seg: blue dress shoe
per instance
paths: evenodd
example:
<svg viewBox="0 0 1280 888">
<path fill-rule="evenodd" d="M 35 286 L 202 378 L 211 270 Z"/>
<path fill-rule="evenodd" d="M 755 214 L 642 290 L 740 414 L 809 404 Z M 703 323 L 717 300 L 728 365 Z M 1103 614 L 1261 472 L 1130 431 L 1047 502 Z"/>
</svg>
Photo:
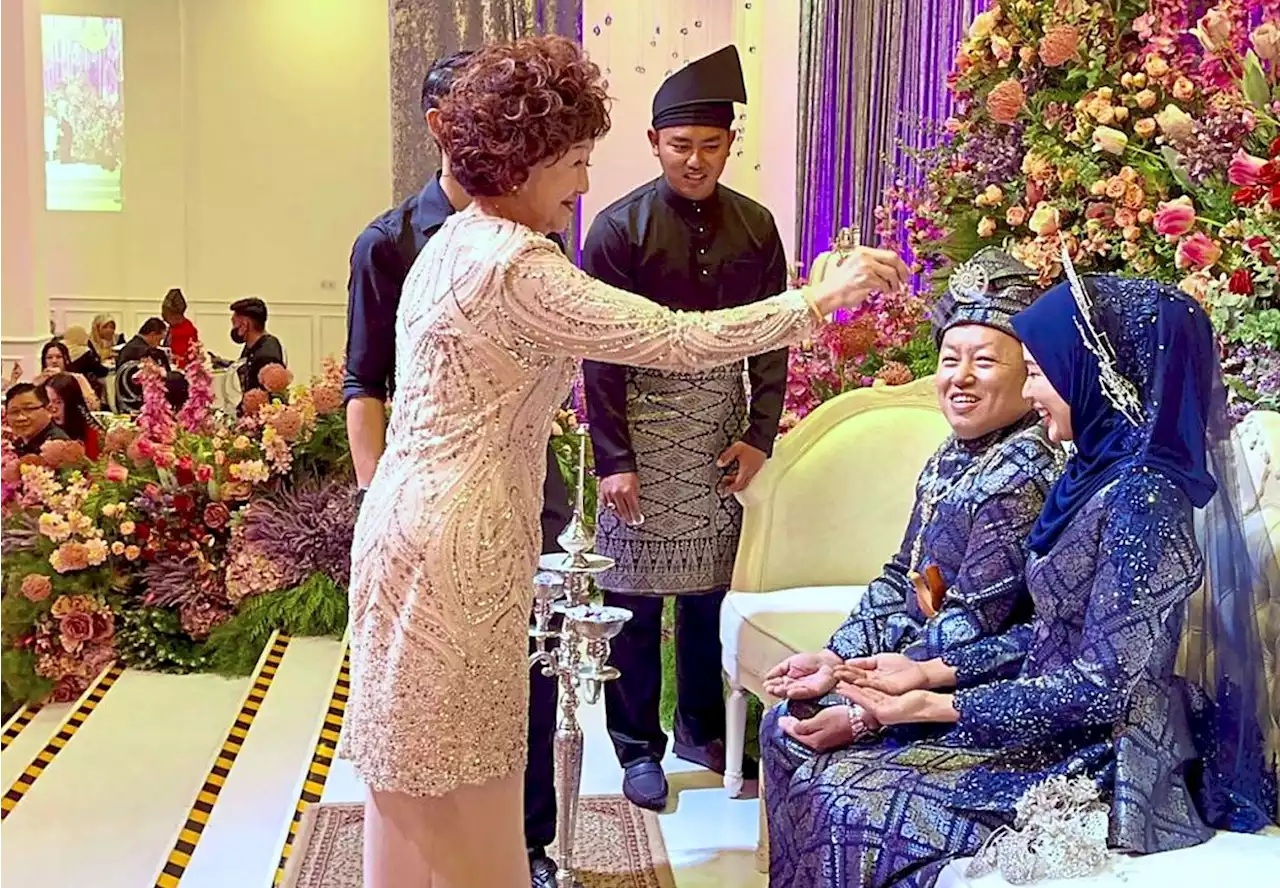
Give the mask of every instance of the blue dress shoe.
<svg viewBox="0 0 1280 888">
<path fill-rule="evenodd" d="M 626 798 L 638 807 L 656 811 L 662 811 L 667 804 L 669 788 L 664 772 L 658 762 L 644 761 L 626 767 L 623 783 L 623 792 Z"/>
</svg>

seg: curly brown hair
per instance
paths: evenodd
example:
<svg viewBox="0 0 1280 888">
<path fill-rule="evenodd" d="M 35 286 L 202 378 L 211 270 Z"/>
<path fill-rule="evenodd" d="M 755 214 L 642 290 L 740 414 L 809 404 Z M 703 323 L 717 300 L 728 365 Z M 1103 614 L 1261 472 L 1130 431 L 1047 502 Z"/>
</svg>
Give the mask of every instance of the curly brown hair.
<svg viewBox="0 0 1280 888">
<path fill-rule="evenodd" d="M 473 54 L 440 104 L 441 149 L 449 156 L 453 178 L 473 197 L 497 197 L 515 190 L 527 180 L 531 168 L 544 161 L 560 159 L 577 143 L 601 138 L 610 128 L 608 98 L 602 86 L 600 68 L 587 59 L 578 45 L 560 36 L 541 36 L 487 46 Z"/>
</svg>

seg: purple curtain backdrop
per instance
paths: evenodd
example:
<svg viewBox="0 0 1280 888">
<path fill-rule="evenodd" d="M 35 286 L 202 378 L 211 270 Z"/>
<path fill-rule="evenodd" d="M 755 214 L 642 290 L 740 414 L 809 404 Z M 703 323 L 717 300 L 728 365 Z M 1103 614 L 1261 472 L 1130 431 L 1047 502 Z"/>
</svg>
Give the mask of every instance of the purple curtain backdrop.
<svg viewBox="0 0 1280 888">
<path fill-rule="evenodd" d="M 801 82 L 797 184 L 797 260 L 804 269 L 820 252 L 827 250 L 840 227 L 858 225 L 864 245 L 874 242 L 875 211 L 884 189 L 896 179 L 916 183 L 925 174 L 909 156 L 910 150 L 935 144 L 952 104 L 945 84 L 957 47 L 971 19 L 987 5 L 987 0 L 803 0 L 801 8 Z"/>
</svg>

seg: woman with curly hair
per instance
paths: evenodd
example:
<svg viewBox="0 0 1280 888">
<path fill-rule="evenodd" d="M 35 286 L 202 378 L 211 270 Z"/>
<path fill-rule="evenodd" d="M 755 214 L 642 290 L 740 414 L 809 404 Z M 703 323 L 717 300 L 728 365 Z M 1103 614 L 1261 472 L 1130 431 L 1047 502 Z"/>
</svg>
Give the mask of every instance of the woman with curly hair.
<svg viewBox="0 0 1280 888">
<path fill-rule="evenodd" d="M 822 283 L 748 306 L 703 314 L 679 313 L 599 282 L 572 266 L 546 234 L 566 229 L 586 181 L 593 142 L 609 130 L 608 107 L 598 68 L 568 39 L 541 37 L 486 47 L 474 55 L 442 102 L 436 135 L 451 160 L 450 174 L 475 202 L 449 218 L 419 256 L 406 281 L 397 319 L 396 389 L 387 439 L 356 528 L 350 589 L 352 690 L 340 750 L 367 784 L 364 884 L 370 888 L 412 884 L 513 888 L 528 885 L 529 871 L 522 835 L 522 773 L 526 751 L 528 617 L 537 558 L 545 447 L 555 406 L 566 397 L 579 357 L 684 371 L 716 366 L 803 340 L 836 309 L 858 305 L 871 291 L 897 291 L 908 277 L 901 259 L 887 251 L 861 250 Z"/>
</svg>

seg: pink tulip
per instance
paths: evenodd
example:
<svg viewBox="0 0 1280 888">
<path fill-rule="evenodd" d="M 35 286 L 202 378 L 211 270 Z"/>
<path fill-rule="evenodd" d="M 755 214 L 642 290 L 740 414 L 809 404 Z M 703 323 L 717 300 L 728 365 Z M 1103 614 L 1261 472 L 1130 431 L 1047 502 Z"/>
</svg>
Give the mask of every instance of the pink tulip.
<svg viewBox="0 0 1280 888">
<path fill-rule="evenodd" d="M 1250 186 L 1257 185 L 1259 172 L 1266 163 L 1265 159 L 1258 158 L 1246 153 L 1239 149 L 1231 161 L 1228 170 L 1228 174 L 1230 183 L 1237 186 Z"/>
<path fill-rule="evenodd" d="M 1171 237 L 1178 237 L 1188 232 L 1194 227 L 1196 218 L 1196 209 L 1190 197 L 1182 196 L 1172 201 L 1159 204 L 1157 211 L 1153 220 L 1154 227 L 1157 233 Z"/>
<path fill-rule="evenodd" d="M 1176 264 L 1179 269 L 1205 269 L 1214 265 L 1222 255 L 1222 248 L 1218 243 L 1201 231 L 1186 238 L 1179 243 L 1176 256 Z"/>
<path fill-rule="evenodd" d="M 116 483 L 122 483 L 127 480 L 129 473 L 127 468 L 121 465 L 113 459 L 108 464 L 106 471 L 106 478 L 109 482 Z"/>
</svg>

